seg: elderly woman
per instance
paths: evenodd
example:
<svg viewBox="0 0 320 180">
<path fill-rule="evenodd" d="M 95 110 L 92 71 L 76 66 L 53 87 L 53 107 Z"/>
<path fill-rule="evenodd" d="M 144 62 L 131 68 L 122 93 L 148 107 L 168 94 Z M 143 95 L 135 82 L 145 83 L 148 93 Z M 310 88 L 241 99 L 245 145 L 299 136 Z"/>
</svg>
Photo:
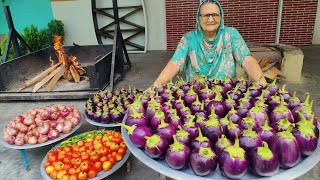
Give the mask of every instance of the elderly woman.
<svg viewBox="0 0 320 180">
<path fill-rule="evenodd" d="M 173 78 L 179 71 L 185 71 L 187 81 L 194 79 L 199 75 L 203 75 L 211 80 L 216 79 L 234 78 L 236 73 L 236 63 L 243 67 L 249 76 L 254 80 L 261 78 L 260 83 L 264 86 L 267 84 L 262 72 L 262 71 L 255 58 L 251 56 L 251 53 L 242 37 L 236 29 L 225 26 L 223 17 L 224 13 L 220 3 L 216 0 L 205 0 L 199 6 L 196 18 L 196 29 L 186 33 L 181 39 L 173 56 L 154 83 L 154 85 L 165 84 Z"/>
</svg>

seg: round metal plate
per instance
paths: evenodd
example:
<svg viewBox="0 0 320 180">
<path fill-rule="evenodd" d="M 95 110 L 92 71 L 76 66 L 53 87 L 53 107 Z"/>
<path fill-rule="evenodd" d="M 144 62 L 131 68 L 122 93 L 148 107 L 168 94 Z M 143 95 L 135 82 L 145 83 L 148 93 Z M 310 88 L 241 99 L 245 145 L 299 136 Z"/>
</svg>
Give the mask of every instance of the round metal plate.
<svg viewBox="0 0 320 180">
<path fill-rule="evenodd" d="M 168 177 L 179 180 L 183 180 L 190 179 L 194 180 L 217 179 L 229 179 L 221 174 L 218 165 L 216 170 L 212 173 L 204 177 L 196 176 L 189 166 L 182 170 L 175 170 L 169 167 L 165 160 L 155 160 L 149 157 L 145 152 L 145 151 L 138 148 L 133 144 L 129 138 L 127 131 L 122 127 L 121 128 L 122 135 L 127 146 L 134 156 L 146 165 L 158 172 Z M 271 177 L 261 177 L 256 175 L 249 170 L 247 172 L 242 179 L 293 179 L 302 175 L 311 169 L 319 162 L 320 158 L 320 145 L 318 145 L 316 151 L 310 156 L 301 160 L 297 165 L 292 168 L 288 169 L 284 169 L 280 168 L 277 174 Z M 122 122 L 125 123 L 125 117 Z M 320 138 L 317 143 L 320 144 Z"/>
<path fill-rule="evenodd" d="M 86 114 L 82 115 L 84 116 L 86 121 L 90 124 L 91 124 L 95 126 L 102 127 L 116 127 L 119 126 L 114 123 L 115 122 L 105 123 L 107 124 L 96 122 L 87 117 L 87 115 Z"/>
<path fill-rule="evenodd" d="M 107 177 L 116 171 L 128 160 L 130 153 L 129 149 L 127 149 L 127 151 L 125 155 L 124 154 L 123 159 L 112 166 L 112 167 L 109 171 L 105 171 L 103 170 L 98 172 L 97 177 L 90 179 L 91 180 L 99 180 Z M 44 164 L 47 160 L 47 153 L 46 155 L 42 161 L 40 166 L 40 170 L 42 178 L 46 180 L 51 180 L 51 179 L 46 173 L 44 168 L 43 167 Z M 60 146 L 60 143 L 58 144 L 52 148 L 49 152 L 54 150 Z"/>
<path fill-rule="evenodd" d="M 71 132 L 67 134 L 62 133 L 61 132 L 59 137 L 55 139 L 46 141 L 46 142 L 39 144 L 32 145 L 26 144 L 22 145 L 24 146 L 11 145 L 5 142 L 3 138 L 3 136 L 1 136 L 0 141 L 0 143 L 4 146 L 8 148 L 17 149 L 30 149 L 44 146 L 49 145 L 56 142 L 61 140 L 67 137 L 72 134 L 81 127 L 82 123 L 82 119 L 79 124 L 75 127 L 73 128 Z"/>
</svg>

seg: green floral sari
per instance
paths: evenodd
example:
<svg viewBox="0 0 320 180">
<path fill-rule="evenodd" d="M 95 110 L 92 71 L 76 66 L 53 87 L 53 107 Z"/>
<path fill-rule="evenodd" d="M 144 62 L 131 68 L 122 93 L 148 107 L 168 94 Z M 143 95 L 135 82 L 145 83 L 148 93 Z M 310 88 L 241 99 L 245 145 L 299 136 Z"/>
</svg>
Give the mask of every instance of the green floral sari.
<svg viewBox="0 0 320 180">
<path fill-rule="evenodd" d="M 197 20 L 196 29 L 189 32 L 183 35 L 171 60 L 175 62 L 179 65 L 181 71 L 185 71 L 186 75 L 186 82 L 196 78 L 200 75 L 204 75 L 211 80 L 216 79 L 224 80 L 226 78 L 231 78 L 235 77 L 236 71 L 236 62 L 241 66 L 245 57 L 251 55 L 251 53 L 241 35 L 235 28 L 231 28 L 224 25 L 223 16 L 224 14 L 221 6 L 218 1 L 213 0 L 220 8 L 220 16 L 221 18 L 218 32 L 214 40 L 210 41 L 201 29 L 199 16 L 201 7 L 203 3 L 201 3 L 198 9 L 196 21 Z"/>
</svg>

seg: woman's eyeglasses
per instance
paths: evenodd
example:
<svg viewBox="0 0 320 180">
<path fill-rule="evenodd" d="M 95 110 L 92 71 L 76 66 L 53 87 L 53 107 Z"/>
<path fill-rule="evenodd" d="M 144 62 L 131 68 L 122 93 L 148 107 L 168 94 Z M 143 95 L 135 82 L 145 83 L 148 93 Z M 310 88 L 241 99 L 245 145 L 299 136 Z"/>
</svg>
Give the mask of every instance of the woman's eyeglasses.
<svg viewBox="0 0 320 180">
<path fill-rule="evenodd" d="M 200 16 L 203 20 L 207 21 L 210 17 L 211 15 L 213 19 L 218 20 L 219 20 L 220 16 L 220 14 L 214 13 L 211 13 L 207 14 L 201 14 Z"/>
</svg>

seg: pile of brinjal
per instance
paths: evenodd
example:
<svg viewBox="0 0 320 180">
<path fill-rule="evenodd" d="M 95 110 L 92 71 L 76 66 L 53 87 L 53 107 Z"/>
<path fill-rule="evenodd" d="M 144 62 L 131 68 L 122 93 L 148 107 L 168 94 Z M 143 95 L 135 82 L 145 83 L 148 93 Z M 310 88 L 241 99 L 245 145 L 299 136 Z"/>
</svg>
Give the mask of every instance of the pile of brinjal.
<svg viewBox="0 0 320 180">
<path fill-rule="evenodd" d="M 121 122 L 124 116 L 127 109 L 128 105 L 132 104 L 136 96 L 137 95 L 143 93 L 135 88 L 128 87 L 130 88 L 126 89 L 122 88 L 121 90 L 117 89 L 114 92 L 108 91 L 105 92 L 101 91 L 96 94 L 91 98 L 87 99 L 85 113 L 88 118 L 96 122 L 101 123 L 107 124 L 108 123 L 117 123 Z"/>
<path fill-rule="evenodd" d="M 198 77 L 195 81 L 185 82 L 181 79 L 174 83 L 170 81 L 167 85 L 154 87 L 143 94 L 137 95 L 132 104 L 129 105 L 126 112 L 127 118 L 122 126 L 126 128 L 130 139 L 135 146 L 142 149 L 149 156 L 154 159 L 164 159 L 171 168 L 178 170 L 185 169 L 188 165 L 197 176 L 205 176 L 213 172 L 218 165 L 222 174 L 228 178 L 237 179 L 242 178 L 247 171 L 251 171 L 260 176 L 271 176 L 277 173 L 280 168 L 291 168 L 298 164 L 302 158 L 310 155 L 316 150 L 319 134 L 316 117 L 312 110 L 313 102 L 308 94 L 303 102 L 294 94 L 287 91 L 285 85 L 279 88 L 275 81 L 265 87 L 261 86 L 258 82 L 248 83 L 245 79 L 219 81 L 221 80 L 210 81 L 203 77 Z"/>
</svg>

